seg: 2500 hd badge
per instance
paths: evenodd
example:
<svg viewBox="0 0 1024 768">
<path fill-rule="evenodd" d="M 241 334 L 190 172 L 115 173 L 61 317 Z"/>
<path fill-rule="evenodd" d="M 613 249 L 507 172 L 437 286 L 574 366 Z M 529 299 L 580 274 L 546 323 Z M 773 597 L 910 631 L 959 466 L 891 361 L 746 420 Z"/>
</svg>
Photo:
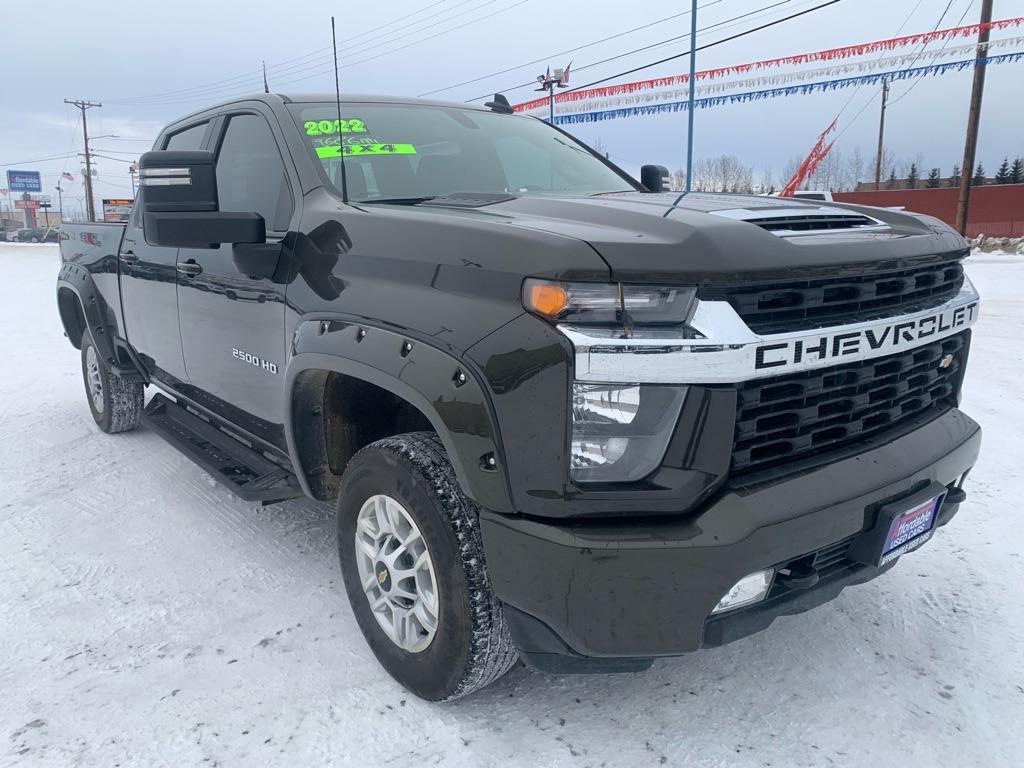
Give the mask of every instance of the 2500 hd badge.
<svg viewBox="0 0 1024 768">
<path fill-rule="evenodd" d="M 894 323 L 888 323 L 857 330 L 778 342 L 759 346 L 756 351 L 755 369 L 759 370 L 847 356 L 872 356 L 881 355 L 898 348 L 902 342 L 905 346 L 932 336 L 945 336 L 955 329 L 974 323 L 979 302 L 974 302 L 943 311 Z"/>
</svg>

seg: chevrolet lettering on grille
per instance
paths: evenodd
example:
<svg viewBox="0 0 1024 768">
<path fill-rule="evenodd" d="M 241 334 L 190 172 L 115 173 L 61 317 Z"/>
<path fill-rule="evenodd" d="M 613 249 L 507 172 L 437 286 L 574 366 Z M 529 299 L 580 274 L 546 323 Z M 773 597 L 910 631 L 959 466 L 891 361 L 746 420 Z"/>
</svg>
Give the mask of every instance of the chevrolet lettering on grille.
<svg viewBox="0 0 1024 768">
<path fill-rule="evenodd" d="M 754 366 L 756 370 L 771 369 L 810 360 L 840 359 L 845 357 L 858 355 L 865 350 L 882 354 L 913 346 L 936 335 L 968 326 L 976 319 L 978 301 L 945 311 L 900 322 L 882 324 L 860 330 L 821 335 L 811 339 L 798 339 L 760 345 L 756 349 Z"/>
<path fill-rule="evenodd" d="M 964 331 L 976 322 L 981 312 L 978 293 L 966 278 L 957 294 L 936 305 L 915 311 L 851 322 L 774 334 L 756 333 L 727 300 L 698 300 L 685 333 L 660 332 L 628 335 L 613 329 L 560 325 L 559 329 L 574 345 L 575 380 L 582 382 L 617 382 L 671 384 L 731 384 L 869 360 L 914 349 Z"/>
</svg>

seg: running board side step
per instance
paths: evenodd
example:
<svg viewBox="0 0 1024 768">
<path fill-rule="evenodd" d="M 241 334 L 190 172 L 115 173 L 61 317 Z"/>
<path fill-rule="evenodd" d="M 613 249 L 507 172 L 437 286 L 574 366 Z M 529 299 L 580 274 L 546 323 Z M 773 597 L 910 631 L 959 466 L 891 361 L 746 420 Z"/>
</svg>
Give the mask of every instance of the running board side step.
<svg viewBox="0 0 1024 768">
<path fill-rule="evenodd" d="M 160 436 L 244 500 L 265 505 L 299 497 L 303 495 L 293 474 L 210 422 L 203 419 L 161 394 L 155 394 L 144 410 L 143 421 L 147 427 Z"/>
</svg>

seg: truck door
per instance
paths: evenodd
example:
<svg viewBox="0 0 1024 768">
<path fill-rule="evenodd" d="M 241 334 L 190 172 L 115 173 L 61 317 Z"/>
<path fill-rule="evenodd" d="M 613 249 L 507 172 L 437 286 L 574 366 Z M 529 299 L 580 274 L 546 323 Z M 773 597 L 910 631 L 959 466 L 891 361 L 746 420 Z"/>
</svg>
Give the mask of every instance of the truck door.
<svg viewBox="0 0 1024 768">
<path fill-rule="evenodd" d="M 142 228 L 141 201 L 144 188 L 140 187 L 138 199 L 127 227 L 119 257 L 120 285 L 126 338 L 141 357 L 153 377 L 173 385 L 186 378 L 178 320 L 177 291 L 177 249 L 147 245 Z M 197 150 L 202 148 L 211 123 L 207 120 L 177 131 L 169 136 L 160 148 L 174 150 Z"/>
<path fill-rule="evenodd" d="M 199 403 L 221 413 L 252 433 L 277 444 L 282 423 L 285 356 L 284 321 L 284 285 L 242 273 L 236 263 L 236 251 L 254 246 L 223 244 L 213 249 L 179 249 L 177 265 L 178 302 L 183 352 L 190 393 Z M 298 187 L 293 170 L 286 165 L 270 123 L 261 113 L 247 111 L 228 115 L 219 127 L 219 140 L 210 144 L 216 147 L 216 173 L 220 211 L 257 212 L 265 218 L 268 244 L 280 244 L 296 212 L 292 189 Z"/>
</svg>

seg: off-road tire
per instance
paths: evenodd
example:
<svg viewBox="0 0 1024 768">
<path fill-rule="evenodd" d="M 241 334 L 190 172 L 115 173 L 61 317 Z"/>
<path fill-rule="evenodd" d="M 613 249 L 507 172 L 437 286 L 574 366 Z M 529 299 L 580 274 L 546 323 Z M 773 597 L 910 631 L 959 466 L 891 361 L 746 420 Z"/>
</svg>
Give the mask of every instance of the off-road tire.
<svg viewBox="0 0 1024 768">
<path fill-rule="evenodd" d="M 104 432 L 113 434 L 133 430 L 139 426 L 144 404 L 144 386 L 142 382 L 126 381 L 113 373 L 95 345 L 90 334 L 86 333 L 82 340 L 81 354 L 83 377 L 88 405 L 96 423 Z M 91 386 L 89 364 L 90 348 L 97 365 L 97 371 L 102 388 L 101 397 L 101 408 L 95 403 Z"/>
<path fill-rule="evenodd" d="M 491 588 L 484 558 L 477 507 L 462 491 L 438 435 L 430 432 L 412 432 L 380 440 L 360 450 L 350 461 L 342 478 L 338 502 L 338 545 L 345 586 L 354 614 L 366 641 L 385 670 L 409 691 L 426 700 L 443 701 L 465 696 L 493 682 L 510 670 L 519 658 L 497 599 Z M 358 574 L 354 544 L 357 516 L 366 499 L 382 493 L 400 502 L 415 520 L 428 548 L 438 582 L 440 598 L 438 627 L 429 647 L 413 654 L 396 645 L 383 631 L 372 614 Z"/>
</svg>

